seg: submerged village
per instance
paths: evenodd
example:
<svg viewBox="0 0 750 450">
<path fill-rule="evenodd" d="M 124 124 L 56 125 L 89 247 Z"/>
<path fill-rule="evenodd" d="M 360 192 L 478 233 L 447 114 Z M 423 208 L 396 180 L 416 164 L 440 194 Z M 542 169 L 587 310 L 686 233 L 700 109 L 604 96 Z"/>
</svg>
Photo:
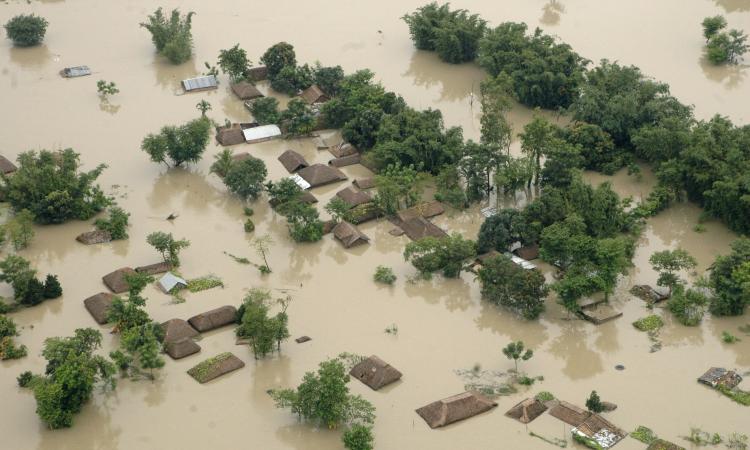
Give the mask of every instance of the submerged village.
<svg viewBox="0 0 750 450">
<path fill-rule="evenodd" d="M 0 49 L 0 92 L 5 104 L 0 137 L 0 449 L 190 449 L 194 448 L 341 449 L 737 449 L 750 447 L 750 146 L 748 65 L 750 4 L 742 0 L 638 1 L 622 6 L 608 0 L 509 0 L 501 2 L 277 2 L 273 4 L 181 1 L 112 3 L 88 0 L 9 0 L 0 5 L 5 40 Z"/>
</svg>

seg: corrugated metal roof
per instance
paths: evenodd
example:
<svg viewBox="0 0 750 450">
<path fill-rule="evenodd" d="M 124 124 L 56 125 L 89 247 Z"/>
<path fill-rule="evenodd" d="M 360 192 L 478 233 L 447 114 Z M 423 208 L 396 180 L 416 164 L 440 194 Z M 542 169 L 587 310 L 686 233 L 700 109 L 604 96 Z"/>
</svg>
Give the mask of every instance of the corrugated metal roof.
<svg viewBox="0 0 750 450">
<path fill-rule="evenodd" d="M 160 278 L 158 283 L 164 292 L 168 293 L 177 286 L 180 285 L 183 287 L 187 287 L 187 281 L 177 276 L 170 272 L 168 272 L 161 278 Z"/>
<path fill-rule="evenodd" d="M 506 257 L 507 255 L 512 261 L 513 262 L 518 265 L 524 269 L 530 270 L 536 268 L 536 265 L 524 259 L 514 255 L 510 253 L 506 253 Z"/>
<path fill-rule="evenodd" d="M 62 76 L 67 77 L 75 77 L 86 76 L 91 74 L 91 69 L 87 66 L 77 66 L 73 67 L 69 67 L 62 70 Z"/>
<path fill-rule="evenodd" d="M 306 190 L 310 188 L 311 187 L 310 183 L 309 183 L 298 174 L 295 174 L 289 177 L 289 178 L 295 182 L 301 189 Z"/>
<path fill-rule="evenodd" d="M 246 142 L 255 142 L 270 139 L 277 137 L 281 135 L 281 131 L 277 125 L 264 125 L 256 127 L 243 130 L 243 134 L 245 138 Z"/>
<path fill-rule="evenodd" d="M 207 76 L 204 76 L 183 80 L 182 83 L 184 89 L 189 92 L 194 90 L 203 89 L 215 88 L 218 86 L 218 82 L 215 76 L 211 75 Z"/>
</svg>

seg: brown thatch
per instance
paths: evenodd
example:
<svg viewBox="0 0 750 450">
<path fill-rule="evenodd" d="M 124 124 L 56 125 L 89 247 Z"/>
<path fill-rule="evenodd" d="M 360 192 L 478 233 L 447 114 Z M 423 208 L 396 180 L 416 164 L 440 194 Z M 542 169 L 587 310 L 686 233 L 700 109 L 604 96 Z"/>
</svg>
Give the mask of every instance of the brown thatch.
<svg viewBox="0 0 750 450">
<path fill-rule="evenodd" d="M 201 350 L 200 346 L 190 338 L 183 338 L 174 342 L 165 343 L 165 352 L 171 357 L 176 360 L 197 353 Z"/>
<path fill-rule="evenodd" d="M 686 450 L 685 448 L 668 441 L 661 439 L 657 439 L 648 446 L 646 450 Z"/>
<path fill-rule="evenodd" d="M 349 372 L 351 376 L 358 379 L 373 390 L 378 390 L 383 387 L 397 381 L 402 377 L 402 373 L 376 356 L 373 355 L 353 367 Z"/>
<path fill-rule="evenodd" d="M 372 202 L 372 197 L 368 194 L 364 192 L 356 190 L 351 185 L 337 192 L 336 196 L 345 202 L 351 208 L 368 203 Z"/>
<path fill-rule="evenodd" d="M 330 220 L 323 222 L 323 234 L 326 235 L 332 232 L 333 228 L 339 223 L 334 220 Z"/>
<path fill-rule="evenodd" d="M 350 218 L 350 222 L 354 224 L 359 224 L 378 218 L 380 214 L 380 211 L 373 202 L 369 202 L 364 204 L 359 205 L 349 210 Z"/>
<path fill-rule="evenodd" d="M 581 310 L 580 314 L 582 315 L 584 319 L 596 325 L 599 325 L 621 317 L 623 313 L 614 309 L 610 304 L 599 304 L 598 305 Z"/>
<path fill-rule="evenodd" d="M 230 352 L 225 352 L 202 362 L 187 371 L 189 375 L 201 383 L 205 383 L 225 374 L 241 368 L 245 366 L 244 362 Z"/>
<path fill-rule="evenodd" d="M 339 158 L 356 154 L 358 154 L 357 150 L 352 144 L 348 143 L 341 143 L 340 145 L 330 148 L 329 147 L 329 151 L 334 157 Z"/>
<path fill-rule="evenodd" d="M 135 270 L 137 272 L 149 275 L 154 275 L 158 274 L 165 273 L 171 270 L 172 268 L 171 264 L 167 262 L 161 262 L 152 264 L 149 265 L 136 267 Z"/>
<path fill-rule="evenodd" d="M 246 81 L 242 81 L 231 85 L 231 89 L 238 98 L 242 100 L 251 100 L 265 96 L 251 83 Z"/>
<path fill-rule="evenodd" d="M 296 344 L 297 343 L 304 343 L 309 341 L 312 340 L 309 336 L 301 336 L 295 339 Z"/>
<path fill-rule="evenodd" d="M 112 239 L 111 235 L 108 231 L 100 230 L 95 230 L 91 231 L 82 233 L 76 237 L 76 240 L 84 244 L 89 245 L 104 243 L 110 242 Z"/>
<path fill-rule="evenodd" d="M 230 305 L 226 305 L 197 315 L 190 318 L 187 322 L 200 332 L 210 331 L 220 327 L 234 323 L 236 320 L 237 311 L 235 307 Z"/>
<path fill-rule="evenodd" d="M 475 416 L 496 407 L 497 403 L 475 392 L 466 392 L 437 401 L 416 410 L 416 411 L 427 423 L 433 429 Z"/>
<path fill-rule="evenodd" d="M 176 342 L 185 338 L 191 338 L 197 336 L 199 333 L 187 321 L 180 319 L 171 319 L 161 324 L 162 329 L 164 332 L 164 343 L 169 343 Z"/>
<path fill-rule="evenodd" d="M 515 250 L 514 253 L 525 260 L 530 261 L 539 258 L 539 244 L 533 244 L 527 246 L 521 247 Z"/>
<path fill-rule="evenodd" d="M 335 167 L 343 167 L 360 163 L 361 159 L 361 155 L 358 153 L 350 155 L 341 157 L 329 160 L 328 164 Z"/>
<path fill-rule="evenodd" d="M 125 275 L 131 275 L 137 273 L 132 268 L 128 267 L 123 267 L 112 272 L 104 276 L 102 279 L 105 285 L 113 292 L 117 294 L 125 292 L 128 290 L 128 285 L 125 279 Z"/>
<path fill-rule="evenodd" d="M 310 166 L 302 155 L 297 152 L 293 150 L 287 150 L 281 154 L 278 159 L 282 164 L 288 172 L 293 173 Z"/>
<path fill-rule="evenodd" d="M 267 79 L 268 75 L 266 66 L 257 66 L 259 67 L 254 67 L 247 70 L 245 75 L 249 79 L 253 81 L 261 81 Z"/>
<path fill-rule="evenodd" d="M 428 219 L 438 215 L 443 214 L 445 210 L 441 203 L 437 201 L 430 202 L 426 202 L 404 210 L 402 210 L 397 213 L 397 217 L 402 221 L 406 221 L 414 218 L 421 217 Z"/>
<path fill-rule="evenodd" d="M 560 401 L 549 410 L 549 414 L 558 419 L 572 426 L 576 427 L 583 423 L 585 419 L 587 419 L 591 413 L 565 401 Z"/>
<path fill-rule="evenodd" d="M 370 189 L 375 187 L 375 179 L 372 177 L 369 178 L 355 179 L 353 183 L 353 185 L 362 190 Z"/>
<path fill-rule="evenodd" d="M 321 164 L 314 164 L 299 171 L 298 174 L 313 187 L 315 187 L 346 180 L 347 178 L 345 174 L 336 168 Z"/>
<path fill-rule="evenodd" d="M 84 300 L 84 306 L 98 324 L 107 324 L 107 314 L 115 296 L 111 293 L 101 292 Z"/>
<path fill-rule="evenodd" d="M 13 163 L 5 157 L 1 155 L 0 156 L 0 172 L 7 175 L 7 174 L 15 172 L 17 168 L 14 163 Z"/>
<path fill-rule="evenodd" d="M 402 222 L 398 224 L 409 238 L 415 241 L 427 237 L 443 238 L 449 236 L 446 232 L 431 222 L 421 217 L 416 217 Z"/>
<path fill-rule="evenodd" d="M 506 416 L 517 420 L 525 424 L 529 423 L 545 412 L 547 408 L 543 403 L 536 399 L 532 398 L 527 398 L 514 406 L 505 413 Z"/>
<path fill-rule="evenodd" d="M 367 243 L 369 242 L 369 237 L 364 234 L 353 225 L 347 222 L 342 221 L 335 226 L 332 231 L 335 237 L 347 248 Z"/>
<path fill-rule="evenodd" d="M 313 85 L 301 92 L 300 97 L 307 103 L 311 105 L 318 103 L 324 103 L 330 99 L 317 85 Z"/>
<path fill-rule="evenodd" d="M 245 138 L 242 131 L 243 129 L 241 124 L 234 123 L 229 126 L 224 126 L 216 127 L 216 139 L 221 145 L 226 146 L 237 145 L 245 142 Z"/>
<path fill-rule="evenodd" d="M 650 303 L 657 303 L 665 300 L 669 298 L 669 293 L 667 289 L 654 288 L 648 285 L 636 285 L 631 288 L 630 292 L 641 299 Z"/>
<path fill-rule="evenodd" d="M 241 162 L 248 159 L 252 157 L 248 152 L 243 152 L 232 155 L 232 158 L 233 162 Z"/>
<path fill-rule="evenodd" d="M 312 193 L 305 191 L 300 195 L 299 200 L 300 202 L 308 204 L 314 204 L 318 202 L 318 200 Z"/>
</svg>

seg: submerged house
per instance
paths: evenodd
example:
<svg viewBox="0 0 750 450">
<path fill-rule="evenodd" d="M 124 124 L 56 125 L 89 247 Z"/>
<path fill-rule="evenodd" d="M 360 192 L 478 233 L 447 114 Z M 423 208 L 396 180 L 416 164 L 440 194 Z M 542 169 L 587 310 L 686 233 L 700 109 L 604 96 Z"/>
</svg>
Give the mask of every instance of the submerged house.
<svg viewBox="0 0 750 450">
<path fill-rule="evenodd" d="M 276 125 L 263 125 L 242 130 L 246 143 L 255 143 L 267 141 L 281 136 L 281 129 Z"/>
<path fill-rule="evenodd" d="M 160 278 L 158 282 L 161 289 L 166 293 L 170 293 L 175 290 L 186 288 L 188 284 L 187 281 L 182 278 L 177 276 L 170 272 L 168 272 Z"/>
<path fill-rule="evenodd" d="M 446 232 L 431 222 L 422 217 L 416 217 L 402 222 L 401 221 L 398 225 L 410 239 L 416 241 L 426 237 L 443 238 L 449 236 Z"/>
<path fill-rule="evenodd" d="M 167 272 L 172 269 L 171 263 L 163 262 L 156 263 L 148 265 L 136 267 L 135 270 L 136 272 L 143 273 L 149 275 L 154 275 L 163 273 Z"/>
<path fill-rule="evenodd" d="M 314 164 L 299 171 L 298 175 L 313 187 L 321 186 L 345 180 L 347 179 L 346 175 L 338 169 L 322 164 Z"/>
<path fill-rule="evenodd" d="M 182 80 L 182 84 L 183 88 L 186 92 L 195 92 L 216 89 L 218 88 L 218 81 L 214 75 L 209 75 L 207 76 L 203 76 Z"/>
<path fill-rule="evenodd" d="M 80 66 L 69 67 L 65 68 L 60 71 L 60 75 L 65 78 L 71 78 L 91 75 L 91 69 L 87 66 L 84 65 Z"/>
<path fill-rule="evenodd" d="M 712 367 L 698 378 L 698 382 L 715 388 L 722 386 L 726 388 L 732 389 L 741 383 L 742 377 L 737 372 L 717 367 Z"/>
<path fill-rule="evenodd" d="M 343 221 L 335 226 L 332 230 L 335 237 L 343 244 L 345 248 L 350 248 L 359 245 L 368 243 L 370 239 L 363 233 L 353 225 L 347 222 Z"/>
<path fill-rule="evenodd" d="M 324 138 L 320 136 L 316 136 L 314 139 L 314 143 L 316 147 L 317 150 L 329 150 L 334 147 L 334 144 L 332 144 L 330 139 Z"/>
<path fill-rule="evenodd" d="M 514 406 L 505 413 L 506 416 L 517 420 L 522 423 L 526 424 L 529 423 L 545 412 L 548 408 L 542 402 L 534 398 L 527 398 Z"/>
<path fill-rule="evenodd" d="M 353 145 L 349 143 L 341 143 L 340 145 L 328 148 L 329 151 L 334 157 L 339 158 L 353 155 L 359 153 Z"/>
<path fill-rule="evenodd" d="M 357 190 L 350 186 L 338 192 L 337 191 L 336 196 L 342 200 L 351 208 L 357 207 L 357 206 L 369 203 L 373 201 L 372 197 L 368 194 L 364 192 Z"/>
<path fill-rule="evenodd" d="M 112 304 L 115 296 L 111 293 L 101 292 L 84 300 L 84 306 L 98 324 L 102 325 L 108 323 L 107 317 L 108 311 Z"/>
<path fill-rule="evenodd" d="M 237 311 L 235 307 L 230 305 L 226 305 L 194 316 L 188 319 L 189 324 L 199 332 L 203 332 L 210 331 L 223 326 L 235 323 Z"/>
<path fill-rule="evenodd" d="M 76 240 L 86 245 L 91 245 L 110 242 L 112 239 L 110 232 L 103 230 L 94 230 L 82 233 L 77 236 Z"/>
<path fill-rule="evenodd" d="M 416 410 L 417 414 L 421 416 L 432 429 L 445 426 L 477 415 L 485 412 L 497 406 L 497 403 L 475 392 L 469 391 L 440 400 L 429 404 Z"/>
<path fill-rule="evenodd" d="M 431 202 L 425 202 L 410 208 L 399 211 L 397 214 L 398 219 L 405 221 L 415 218 L 421 217 L 427 219 L 431 218 L 444 213 L 445 210 L 441 203 L 437 201 L 433 201 Z"/>
<path fill-rule="evenodd" d="M 256 66 L 258 67 L 253 67 L 247 70 L 245 74 L 246 78 L 255 82 L 264 80 L 268 78 L 268 72 L 266 66 Z"/>
<path fill-rule="evenodd" d="M 310 105 L 327 102 L 330 98 L 325 94 L 321 88 L 314 84 L 300 93 L 300 97 L 307 103 Z"/>
<path fill-rule="evenodd" d="M 329 160 L 328 164 L 337 167 L 343 167 L 360 163 L 361 161 L 361 155 L 358 153 L 349 155 L 336 158 Z"/>
<path fill-rule="evenodd" d="M 293 150 L 287 150 L 279 156 L 278 159 L 282 164 L 288 172 L 293 173 L 310 166 L 302 155 L 297 152 Z"/>
<path fill-rule="evenodd" d="M 9 160 L 5 157 L 1 155 L 0 156 L 0 170 L 3 174 L 7 175 L 16 171 L 17 171 L 17 168 L 14 163 Z"/>
<path fill-rule="evenodd" d="M 572 434 L 580 436 L 594 441 L 602 448 L 607 449 L 613 446 L 623 439 L 627 433 L 617 427 L 598 414 L 590 414 L 583 422 L 571 430 Z"/>
<path fill-rule="evenodd" d="M 131 267 L 123 267 L 112 272 L 106 275 L 102 278 L 103 283 L 114 293 L 117 294 L 128 291 L 129 287 L 125 279 L 126 275 L 131 275 L 137 273 Z"/>
<path fill-rule="evenodd" d="M 161 327 L 164 333 L 163 343 L 172 343 L 187 338 L 192 338 L 199 335 L 199 332 L 192 327 L 189 323 L 184 320 L 175 318 L 167 321 L 161 324 Z"/>
<path fill-rule="evenodd" d="M 373 177 L 369 177 L 371 178 L 367 178 L 355 179 L 352 184 L 361 190 L 364 190 L 371 189 L 375 187 L 375 181 Z"/>
<path fill-rule="evenodd" d="M 381 388 L 397 381 L 402 377 L 402 373 L 375 355 L 372 355 L 353 367 L 349 372 L 351 376 L 358 379 L 373 390 L 378 390 Z"/>
<path fill-rule="evenodd" d="M 245 81 L 240 81 L 242 82 L 235 83 L 231 85 L 231 90 L 239 99 L 244 100 L 252 100 L 258 98 L 264 97 L 264 95 L 259 91 L 255 85 L 249 82 Z"/>
<path fill-rule="evenodd" d="M 251 122 L 253 123 L 234 123 L 227 126 L 220 126 L 216 127 L 216 139 L 222 146 L 228 146 L 241 144 L 246 142 L 243 130 L 251 128 L 258 127 L 257 123 Z"/>
</svg>

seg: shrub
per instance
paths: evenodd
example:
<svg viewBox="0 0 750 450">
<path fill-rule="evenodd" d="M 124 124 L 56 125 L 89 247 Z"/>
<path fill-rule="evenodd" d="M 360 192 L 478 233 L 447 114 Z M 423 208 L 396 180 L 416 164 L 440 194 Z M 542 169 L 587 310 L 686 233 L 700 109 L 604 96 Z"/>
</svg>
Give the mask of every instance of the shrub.
<svg viewBox="0 0 750 450">
<path fill-rule="evenodd" d="M 550 401 L 555 399 L 554 395 L 547 391 L 542 391 L 537 394 L 536 393 L 535 399 L 541 402 L 545 402 Z"/>
<path fill-rule="evenodd" d="M 54 299 L 62 296 L 63 292 L 62 288 L 56 275 L 48 274 L 45 280 L 43 294 L 44 299 Z"/>
<path fill-rule="evenodd" d="M 354 424 L 342 434 L 342 438 L 345 448 L 349 450 L 372 450 L 374 447 L 374 438 L 372 434 L 371 427 L 359 424 Z"/>
<path fill-rule="evenodd" d="M 112 207 L 109 211 L 109 218 L 106 219 L 102 218 L 96 220 L 94 224 L 98 230 L 109 232 L 113 240 L 119 240 L 128 238 L 127 228 L 130 214 L 126 212 L 120 207 Z"/>
<path fill-rule="evenodd" d="M 179 64 L 188 60 L 192 54 L 192 44 L 191 23 L 193 14 L 195 13 L 191 12 L 182 17 L 178 9 L 172 10 L 169 20 L 165 17 L 160 6 L 153 14 L 148 16 L 148 22 L 139 24 L 151 33 L 153 42 L 156 48 L 157 52 L 165 56 L 172 64 Z"/>
<path fill-rule="evenodd" d="M 664 325 L 663 321 L 660 316 L 654 315 L 649 315 L 649 316 L 639 319 L 632 324 L 637 330 L 649 332 L 656 331 Z"/>
<path fill-rule="evenodd" d="M 47 20 L 41 17 L 32 14 L 30 15 L 18 15 L 9 20 L 4 26 L 8 37 L 13 41 L 14 45 L 21 47 L 35 46 L 41 43 L 44 38 L 48 24 Z"/>
<path fill-rule="evenodd" d="M 657 440 L 657 436 L 650 428 L 643 426 L 638 426 L 635 431 L 634 431 L 629 435 L 633 438 L 648 445 Z"/>
<path fill-rule="evenodd" d="M 596 391 L 592 391 L 590 395 L 586 401 L 586 407 L 590 412 L 598 413 L 603 412 L 604 408 L 598 395 Z"/>
<path fill-rule="evenodd" d="M 388 267 L 382 266 L 378 266 L 373 277 L 374 281 L 385 284 L 391 285 L 395 282 L 397 278 L 392 269 Z"/>
<path fill-rule="evenodd" d="M 707 297 L 699 291 L 692 289 L 686 289 L 679 284 L 674 290 L 670 298 L 667 303 L 667 307 L 675 316 L 681 324 L 688 326 L 694 326 L 699 324 L 702 320 L 706 306 L 709 301 Z"/>
<path fill-rule="evenodd" d="M 244 231 L 248 233 L 252 232 L 255 230 L 255 226 L 252 220 L 248 218 L 244 223 Z"/>
<path fill-rule="evenodd" d="M 248 207 L 244 207 L 243 211 L 244 215 L 249 217 L 254 215 L 254 211 L 252 208 Z"/>
<path fill-rule="evenodd" d="M 722 339 L 723 343 L 732 344 L 737 342 L 741 340 L 736 336 L 727 331 L 723 331 L 722 334 Z"/>
<path fill-rule="evenodd" d="M 29 371 L 23 371 L 17 378 L 17 382 L 19 386 L 20 387 L 24 388 L 29 386 L 32 381 L 34 377 L 32 373 Z"/>
<path fill-rule="evenodd" d="M 4 337 L 0 339 L 0 360 L 8 360 L 19 359 L 23 357 L 27 356 L 27 348 L 23 345 L 17 347 L 11 337 Z"/>
<path fill-rule="evenodd" d="M 108 82 L 104 80 L 98 80 L 97 83 L 97 91 L 101 96 L 105 98 L 110 95 L 115 95 L 113 94 L 119 93 L 119 90 L 114 82 Z"/>
</svg>

